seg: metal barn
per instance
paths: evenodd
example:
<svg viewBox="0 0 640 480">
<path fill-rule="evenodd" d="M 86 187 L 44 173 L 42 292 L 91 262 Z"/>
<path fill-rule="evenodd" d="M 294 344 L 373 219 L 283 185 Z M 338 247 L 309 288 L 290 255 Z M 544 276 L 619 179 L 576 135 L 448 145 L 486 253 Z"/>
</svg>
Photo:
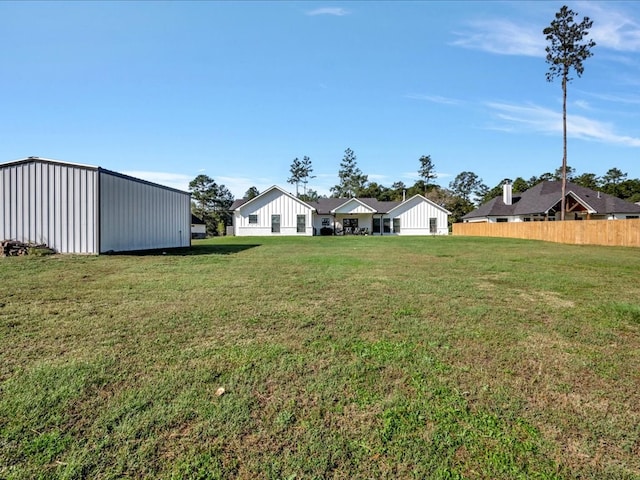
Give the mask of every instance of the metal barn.
<svg viewBox="0 0 640 480">
<path fill-rule="evenodd" d="M 24 159 L 0 164 L 0 240 L 13 240 L 45 244 L 60 253 L 81 253 L 92 254 L 191 246 L 191 218 L 189 193 L 156 184 L 98 167 L 35 157 Z"/>
</svg>

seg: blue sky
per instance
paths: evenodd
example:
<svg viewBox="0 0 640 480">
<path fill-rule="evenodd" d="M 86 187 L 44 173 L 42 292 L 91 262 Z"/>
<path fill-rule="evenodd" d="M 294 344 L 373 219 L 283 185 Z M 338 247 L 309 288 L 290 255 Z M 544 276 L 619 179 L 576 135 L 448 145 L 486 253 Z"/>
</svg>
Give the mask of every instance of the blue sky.
<svg viewBox="0 0 640 480">
<path fill-rule="evenodd" d="M 1 1 L 0 12 L 0 162 L 34 156 L 95 165 L 187 190 L 188 181 L 203 173 L 226 185 L 237 198 L 253 185 L 261 191 L 276 184 L 295 192 L 295 187 L 286 183 L 293 158 L 310 156 L 314 170 L 309 187 L 325 195 L 338 180 L 337 173 L 346 147 L 356 152 L 358 167 L 372 180 L 389 187 L 394 181 L 415 182 L 420 156 L 430 154 L 438 172 L 437 183 L 445 187 L 461 171 L 473 171 L 491 188 L 504 178 L 528 177 L 554 171 L 562 161 L 562 93 L 560 80 L 547 83 L 543 31 L 563 2 L 400 1 L 358 2 L 203 2 L 21 2 Z M 573 2 L 566 5 L 595 22 L 590 36 L 598 43 L 581 76 L 568 86 L 569 164 L 579 173 L 603 174 L 615 166 L 633 178 L 640 178 L 640 2 Z"/>
</svg>

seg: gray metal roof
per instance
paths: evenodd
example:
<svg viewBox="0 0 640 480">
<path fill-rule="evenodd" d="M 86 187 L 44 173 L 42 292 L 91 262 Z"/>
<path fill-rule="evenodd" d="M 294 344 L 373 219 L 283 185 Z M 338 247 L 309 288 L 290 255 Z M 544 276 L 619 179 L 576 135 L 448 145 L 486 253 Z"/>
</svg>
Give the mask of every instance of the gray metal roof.
<svg viewBox="0 0 640 480">
<path fill-rule="evenodd" d="M 465 219 L 500 216 L 513 216 L 539 214 L 545 214 L 561 201 L 561 181 L 544 181 L 518 195 L 512 196 L 512 205 L 505 205 L 502 196 L 497 197 L 490 200 L 461 218 Z M 571 183 L 567 181 L 565 193 L 578 198 L 581 203 L 593 209 L 598 214 L 629 213 L 640 214 L 640 206 L 623 200 L 613 196 Z"/>
<path fill-rule="evenodd" d="M 97 166 L 77 163 L 57 160 L 53 159 L 37 157 L 38 156 L 31 156 L 29 157 L 0 163 L 0 167 L 6 167 L 14 165 L 29 163 L 33 162 L 55 164 L 84 168 L 93 170 L 97 170 L 100 168 Z"/>
</svg>

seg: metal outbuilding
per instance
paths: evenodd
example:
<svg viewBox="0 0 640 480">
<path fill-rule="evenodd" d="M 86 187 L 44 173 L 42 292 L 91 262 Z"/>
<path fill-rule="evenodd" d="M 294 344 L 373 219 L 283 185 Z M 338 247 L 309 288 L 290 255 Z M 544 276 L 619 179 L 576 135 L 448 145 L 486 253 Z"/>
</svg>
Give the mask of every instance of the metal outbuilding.
<svg viewBox="0 0 640 480">
<path fill-rule="evenodd" d="M 92 254 L 165 248 L 186 247 L 191 245 L 190 193 L 174 189 L 98 167 L 35 157 L 0 164 L 0 240 L 14 240 L 44 244 L 60 253 L 81 253 Z"/>
</svg>

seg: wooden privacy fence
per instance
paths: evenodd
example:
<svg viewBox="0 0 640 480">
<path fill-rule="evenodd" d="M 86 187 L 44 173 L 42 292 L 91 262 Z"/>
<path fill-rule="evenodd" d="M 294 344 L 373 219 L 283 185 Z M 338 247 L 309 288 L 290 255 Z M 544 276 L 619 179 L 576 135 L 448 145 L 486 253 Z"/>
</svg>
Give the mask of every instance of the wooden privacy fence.
<svg viewBox="0 0 640 480">
<path fill-rule="evenodd" d="M 594 220 L 572 221 L 513 222 L 499 223 L 453 223 L 453 235 L 472 236 L 501 237 L 540 240 L 561 243 L 589 245 L 598 245 L 640 247 L 640 219 L 628 219 L 624 220 Z"/>
</svg>

